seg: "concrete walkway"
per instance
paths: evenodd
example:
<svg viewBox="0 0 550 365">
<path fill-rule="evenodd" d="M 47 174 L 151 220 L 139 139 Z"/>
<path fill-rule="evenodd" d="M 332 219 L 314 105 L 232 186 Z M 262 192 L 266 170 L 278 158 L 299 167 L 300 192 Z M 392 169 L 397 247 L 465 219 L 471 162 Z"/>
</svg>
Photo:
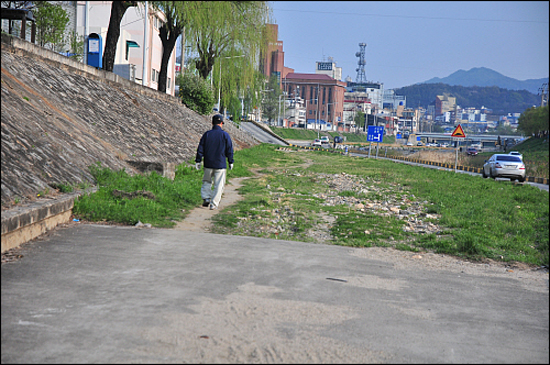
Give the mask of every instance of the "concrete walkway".
<svg viewBox="0 0 550 365">
<path fill-rule="evenodd" d="M 549 355 L 549 316 L 548 273 L 532 278 L 525 272 L 507 272 L 501 268 L 459 264 L 452 261 L 444 268 L 431 267 L 429 255 L 417 260 L 410 253 L 378 248 L 356 248 L 164 229 L 142 229 L 133 227 L 72 223 L 22 247 L 22 259 L 1 266 L 1 363 L 262 363 L 547 363 Z"/>
</svg>

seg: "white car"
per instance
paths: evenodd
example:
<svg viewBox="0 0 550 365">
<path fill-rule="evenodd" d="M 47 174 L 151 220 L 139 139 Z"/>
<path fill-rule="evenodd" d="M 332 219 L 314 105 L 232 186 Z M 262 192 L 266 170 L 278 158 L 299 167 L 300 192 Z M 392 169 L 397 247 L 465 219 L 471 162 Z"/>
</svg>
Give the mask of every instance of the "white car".
<svg viewBox="0 0 550 365">
<path fill-rule="evenodd" d="M 328 136 L 321 136 L 320 139 L 321 143 L 330 144 L 330 140 Z"/>
<path fill-rule="evenodd" d="M 507 154 L 519 157 L 520 159 L 524 159 L 523 158 L 522 154 L 517 151 L 511 151 Z"/>
<path fill-rule="evenodd" d="M 413 143 L 411 142 L 409 142 L 405 145 L 409 146 L 413 146 Z"/>
<path fill-rule="evenodd" d="M 483 166 L 482 174 L 483 178 L 492 177 L 490 178 L 496 179 L 497 177 L 510 178 L 511 181 L 519 180 L 519 182 L 524 182 L 526 179 L 526 169 L 522 159 L 517 156 L 506 154 L 494 154 L 489 160 L 485 160 L 485 164 Z"/>
<path fill-rule="evenodd" d="M 311 144 L 311 146 L 322 146 L 322 143 L 320 139 L 315 139 Z"/>
</svg>

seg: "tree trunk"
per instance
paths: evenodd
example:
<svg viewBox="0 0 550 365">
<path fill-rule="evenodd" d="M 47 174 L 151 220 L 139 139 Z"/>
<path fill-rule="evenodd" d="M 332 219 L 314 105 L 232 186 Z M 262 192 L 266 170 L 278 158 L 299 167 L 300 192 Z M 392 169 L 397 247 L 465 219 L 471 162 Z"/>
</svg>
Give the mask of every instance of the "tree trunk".
<svg viewBox="0 0 550 365">
<path fill-rule="evenodd" d="M 212 43 L 210 43 L 208 51 L 203 51 L 199 46 L 198 49 L 200 57 L 196 62 L 196 67 L 200 75 L 203 79 L 207 79 L 208 76 L 212 70 L 214 63 L 214 52 Z"/>
<path fill-rule="evenodd" d="M 158 86 L 158 91 L 166 92 L 167 85 L 168 63 L 171 55 L 176 43 L 178 37 L 181 33 L 183 28 L 176 27 L 176 28 L 169 30 L 167 28 L 167 23 L 165 23 L 160 30 L 159 36 L 161 39 L 163 46 L 163 51 L 161 63 L 161 67 L 159 75 Z"/>
<path fill-rule="evenodd" d="M 132 6 L 136 6 L 137 2 L 135 1 L 113 1 L 112 3 L 111 12 L 108 30 L 105 42 L 105 47 L 102 64 L 103 62 L 102 68 L 107 71 L 112 71 L 114 67 L 114 62 L 116 54 L 118 40 L 120 35 L 120 27 L 121 21 L 127 9 Z"/>
</svg>

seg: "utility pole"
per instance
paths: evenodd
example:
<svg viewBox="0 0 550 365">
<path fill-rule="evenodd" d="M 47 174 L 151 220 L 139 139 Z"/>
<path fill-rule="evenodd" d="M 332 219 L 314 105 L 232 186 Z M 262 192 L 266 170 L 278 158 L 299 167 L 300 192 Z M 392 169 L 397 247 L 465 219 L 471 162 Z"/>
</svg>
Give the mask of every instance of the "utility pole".
<svg viewBox="0 0 550 365">
<path fill-rule="evenodd" d="M 148 1 L 145 1 L 145 6 L 144 27 L 144 33 L 143 50 L 142 71 L 142 86 L 148 86 L 146 82 L 147 68 L 147 39 L 148 17 Z"/>
<path fill-rule="evenodd" d="M 541 96 L 541 107 L 548 105 L 548 83 L 543 83 L 542 87 L 538 89 Z"/>
<path fill-rule="evenodd" d="M 85 14 L 85 18 L 84 23 L 85 23 L 84 28 L 84 39 L 85 43 L 84 48 L 84 64 L 88 65 L 88 43 L 89 23 L 89 2 L 85 0 L 85 11 L 84 9 Z M 11 25 L 11 19 L 10 21 L 10 27 Z"/>
<path fill-rule="evenodd" d="M 317 133 L 318 131 L 318 138 L 319 140 L 320 131 L 319 133 L 320 127 L 319 113 L 320 95 L 320 87 L 318 83 L 317 94 L 317 111 L 316 120 L 318 124 Z"/>
</svg>

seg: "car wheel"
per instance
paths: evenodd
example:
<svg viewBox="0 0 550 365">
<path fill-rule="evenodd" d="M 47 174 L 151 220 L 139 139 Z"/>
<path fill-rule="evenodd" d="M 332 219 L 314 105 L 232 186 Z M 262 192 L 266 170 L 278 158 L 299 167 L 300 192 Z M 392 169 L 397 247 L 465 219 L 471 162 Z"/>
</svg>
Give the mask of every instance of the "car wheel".
<svg viewBox="0 0 550 365">
<path fill-rule="evenodd" d="M 525 177 L 520 177 L 519 176 L 518 181 L 523 183 L 523 181 L 524 183 L 526 179 L 525 178 Z"/>
<path fill-rule="evenodd" d="M 483 178 L 487 178 L 488 177 L 485 172 L 485 169 L 483 169 L 482 172 L 482 176 Z"/>
<path fill-rule="evenodd" d="M 489 170 L 490 176 L 492 178 L 495 180 L 496 180 L 496 176 L 493 175 L 492 170 Z"/>
<path fill-rule="evenodd" d="M 511 182 L 513 182 L 517 179 L 516 178 L 512 178 L 514 177 L 510 178 Z"/>
</svg>

